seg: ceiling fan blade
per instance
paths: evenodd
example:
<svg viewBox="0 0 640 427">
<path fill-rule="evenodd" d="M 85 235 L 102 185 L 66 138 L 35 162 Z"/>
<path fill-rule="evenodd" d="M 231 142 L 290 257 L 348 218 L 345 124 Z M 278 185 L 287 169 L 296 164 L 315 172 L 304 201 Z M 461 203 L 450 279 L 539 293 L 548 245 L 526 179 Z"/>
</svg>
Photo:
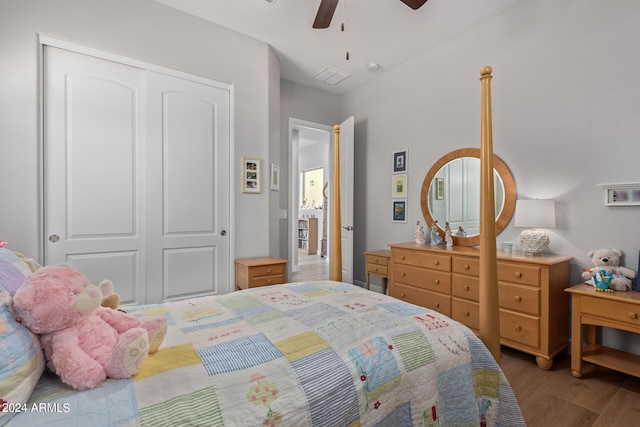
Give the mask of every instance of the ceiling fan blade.
<svg viewBox="0 0 640 427">
<path fill-rule="evenodd" d="M 416 10 L 418 9 L 425 4 L 428 0 L 400 0 L 404 3 L 413 9 Z"/>
<path fill-rule="evenodd" d="M 337 6 L 339 0 L 322 0 L 318 10 L 315 20 L 313 24 L 313 28 L 318 29 L 328 28 L 331 22 L 332 18 Z"/>
</svg>

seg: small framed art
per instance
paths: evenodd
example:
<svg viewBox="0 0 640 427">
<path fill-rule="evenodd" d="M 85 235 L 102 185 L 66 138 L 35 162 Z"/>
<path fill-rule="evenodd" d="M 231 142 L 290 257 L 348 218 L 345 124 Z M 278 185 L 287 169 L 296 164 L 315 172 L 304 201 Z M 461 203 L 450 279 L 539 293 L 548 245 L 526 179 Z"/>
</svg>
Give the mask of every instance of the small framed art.
<svg viewBox="0 0 640 427">
<path fill-rule="evenodd" d="M 402 173 L 407 171 L 407 149 L 402 151 L 396 152 L 393 153 L 393 173 Z"/>
<path fill-rule="evenodd" d="M 393 204 L 393 208 L 392 221 L 394 222 L 405 223 L 407 222 L 406 215 L 406 200 L 395 200 L 391 203 Z"/>
<path fill-rule="evenodd" d="M 621 184 L 601 184 L 599 185 L 605 189 L 605 206 L 640 206 L 640 183 L 623 183 Z"/>
<path fill-rule="evenodd" d="M 279 166 L 276 165 L 272 163 L 271 166 L 271 180 L 270 189 L 275 191 L 279 191 L 279 180 L 280 170 Z"/>
<path fill-rule="evenodd" d="M 400 174 L 398 175 L 392 175 L 392 198 L 407 198 L 407 174 Z"/>
<path fill-rule="evenodd" d="M 260 184 L 260 159 L 247 157 L 242 157 L 242 193 L 261 193 Z"/>
<path fill-rule="evenodd" d="M 435 178 L 435 196 L 436 200 L 443 200 L 444 198 L 444 179 L 442 178 Z"/>
</svg>

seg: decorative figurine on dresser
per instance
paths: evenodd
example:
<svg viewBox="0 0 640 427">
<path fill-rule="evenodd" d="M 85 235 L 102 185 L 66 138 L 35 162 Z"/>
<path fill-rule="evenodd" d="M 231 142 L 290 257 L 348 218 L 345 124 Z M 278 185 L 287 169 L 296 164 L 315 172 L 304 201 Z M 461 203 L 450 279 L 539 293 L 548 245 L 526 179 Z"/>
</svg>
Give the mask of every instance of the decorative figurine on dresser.
<svg viewBox="0 0 640 427">
<path fill-rule="evenodd" d="M 450 222 L 446 222 L 445 233 L 445 238 L 446 246 L 448 247 L 452 247 L 453 245 L 453 241 L 451 233 L 451 229 L 449 223 Z"/>
<path fill-rule="evenodd" d="M 418 244 L 425 244 L 426 240 L 426 238 L 424 230 L 419 220 L 418 220 L 414 229 L 413 236 L 414 234 L 415 242 Z"/>
<path fill-rule="evenodd" d="M 440 236 L 437 230 L 437 219 L 431 226 L 430 237 L 430 241 L 432 246 L 441 245 L 445 243 L 441 237 Z"/>
</svg>

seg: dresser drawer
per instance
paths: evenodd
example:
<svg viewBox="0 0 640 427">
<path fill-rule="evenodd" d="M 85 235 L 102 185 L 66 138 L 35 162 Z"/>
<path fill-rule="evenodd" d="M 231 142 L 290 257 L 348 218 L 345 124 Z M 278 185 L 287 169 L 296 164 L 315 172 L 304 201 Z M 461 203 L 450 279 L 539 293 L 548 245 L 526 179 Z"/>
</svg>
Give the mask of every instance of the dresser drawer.
<svg viewBox="0 0 640 427">
<path fill-rule="evenodd" d="M 451 316 L 451 296 L 416 288 L 400 284 L 395 283 L 390 290 L 390 295 L 398 299 L 417 305 L 437 311 L 447 316 Z"/>
<path fill-rule="evenodd" d="M 540 289 L 527 286 L 514 285 L 502 283 L 499 286 L 499 307 L 536 316 L 540 316 Z"/>
<path fill-rule="evenodd" d="M 388 274 L 388 269 L 386 264 L 384 265 L 377 264 L 371 263 L 367 263 L 366 267 L 366 271 L 369 273 L 375 274 L 381 276 L 385 276 L 385 278 Z"/>
<path fill-rule="evenodd" d="M 408 264 L 421 267 L 425 267 L 430 269 L 449 272 L 451 269 L 451 257 L 448 255 L 443 255 L 421 251 L 397 249 L 392 251 L 393 261 L 394 263 L 403 264 Z"/>
<path fill-rule="evenodd" d="M 423 268 L 414 267 L 407 265 L 394 265 L 393 278 L 395 282 L 411 285 L 420 288 L 450 294 L 451 290 L 451 274 L 447 272 L 436 271 Z"/>
<path fill-rule="evenodd" d="M 457 274 L 452 274 L 452 294 L 453 296 L 477 302 L 479 301 L 479 277 L 468 276 Z"/>
<path fill-rule="evenodd" d="M 249 273 L 250 277 L 254 279 L 263 276 L 284 275 L 286 266 L 283 264 L 272 264 L 270 265 L 266 265 L 254 266 L 249 269 Z"/>
<path fill-rule="evenodd" d="M 540 286 L 540 267 L 533 265 L 524 265 L 521 263 L 498 262 L 498 280 L 503 281 L 534 286 Z"/>
<path fill-rule="evenodd" d="M 479 261 L 477 258 L 457 257 L 452 257 L 452 272 L 475 276 L 479 276 Z"/>
<path fill-rule="evenodd" d="M 452 318 L 475 330 L 479 330 L 479 303 L 453 298 L 452 301 Z"/>
<path fill-rule="evenodd" d="M 640 326 L 640 304 L 629 303 L 618 300 L 607 300 L 606 296 L 598 297 L 589 297 L 581 296 L 581 314 L 590 314 L 596 316 L 601 319 L 606 319 L 619 322 L 637 327 Z"/>
<path fill-rule="evenodd" d="M 529 347 L 536 348 L 540 347 L 540 339 L 539 318 L 530 316 L 517 314 L 506 310 L 500 310 L 500 332 L 503 339 L 509 340 Z"/>
</svg>

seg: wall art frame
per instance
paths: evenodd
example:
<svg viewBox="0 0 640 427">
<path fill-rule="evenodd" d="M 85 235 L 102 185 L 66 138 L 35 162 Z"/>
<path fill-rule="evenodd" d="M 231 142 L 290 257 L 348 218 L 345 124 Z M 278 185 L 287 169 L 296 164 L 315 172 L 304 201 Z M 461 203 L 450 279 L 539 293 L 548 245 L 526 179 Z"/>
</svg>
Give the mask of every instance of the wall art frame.
<svg viewBox="0 0 640 427">
<path fill-rule="evenodd" d="M 242 157 L 242 193 L 252 193 L 256 194 L 261 192 L 260 173 L 260 167 L 261 161 L 259 158 L 247 157 Z"/>
<path fill-rule="evenodd" d="M 393 153 L 393 173 L 403 173 L 407 172 L 408 150 L 404 148 L 404 150 Z"/>
<path fill-rule="evenodd" d="M 407 200 L 405 199 L 403 200 L 392 200 L 392 207 L 393 209 L 392 214 L 392 222 L 399 223 L 407 223 Z"/>
<path fill-rule="evenodd" d="M 399 174 L 397 175 L 392 175 L 392 198 L 407 198 L 407 174 Z"/>
</svg>

